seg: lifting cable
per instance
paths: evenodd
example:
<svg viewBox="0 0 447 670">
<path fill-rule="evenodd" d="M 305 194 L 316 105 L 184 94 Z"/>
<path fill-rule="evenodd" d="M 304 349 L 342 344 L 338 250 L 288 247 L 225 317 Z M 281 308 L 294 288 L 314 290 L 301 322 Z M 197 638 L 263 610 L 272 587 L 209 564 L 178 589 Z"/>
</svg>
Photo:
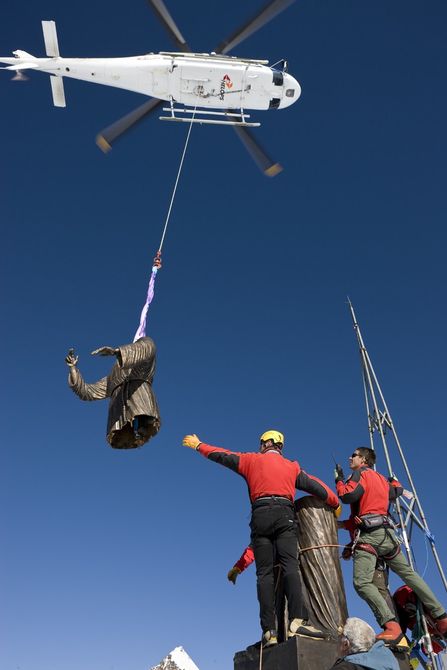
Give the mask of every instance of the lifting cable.
<svg viewBox="0 0 447 670">
<path fill-rule="evenodd" d="M 192 127 L 195 118 L 196 108 L 194 108 L 178 170 L 168 210 L 158 250 L 153 260 L 152 272 L 149 281 L 146 299 L 145 303 L 141 311 L 139 326 L 134 337 L 134 342 L 146 335 L 146 323 L 148 310 L 154 296 L 155 284 L 155 279 L 158 271 L 162 266 L 162 262 L 161 253 L 176 193 L 177 187 L 182 169 L 185 156 L 188 145 Z"/>
</svg>

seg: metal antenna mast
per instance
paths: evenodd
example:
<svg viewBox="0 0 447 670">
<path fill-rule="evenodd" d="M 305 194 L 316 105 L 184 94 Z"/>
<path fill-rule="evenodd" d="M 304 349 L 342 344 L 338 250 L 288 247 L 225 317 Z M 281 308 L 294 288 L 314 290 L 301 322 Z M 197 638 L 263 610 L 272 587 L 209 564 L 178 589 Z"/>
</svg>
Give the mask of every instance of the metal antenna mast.
<svg viewBox="0 0 447 670">
<path fill-rule="evenodd" d="M 410 544 L 414 527 L 419 528 L 425 535 L 429 543 L 444 587 L 447 592 L 447 579 L 436 548 L 434 537 L 430 530 L 410 471 L 403 451 L 389 410 L 363 340 L 362 336 L 351 301 L 348 299 L 349 306 L 358 343 L 361 362 L 365 400 L 368 420 L 368 426 L 371 448 L 375 449 L 374 444 L 375 438 L 382 444 L 389 475 L 394 475 L 388 443 L 390 437 L 396 447 L 407 478 L 408 484 L 403 496 L 396 501 L 396 510 L 399 520 L 400 530 L 408 560 L 414 570 L 414 559 Z M 429 647 L 430 651 L 429 655 L 435 667 L 437 667 L 430 642 Z M 426 639 L 430 641 L 426 624 L 425 617 L 423 619 Z"/>
</svg>

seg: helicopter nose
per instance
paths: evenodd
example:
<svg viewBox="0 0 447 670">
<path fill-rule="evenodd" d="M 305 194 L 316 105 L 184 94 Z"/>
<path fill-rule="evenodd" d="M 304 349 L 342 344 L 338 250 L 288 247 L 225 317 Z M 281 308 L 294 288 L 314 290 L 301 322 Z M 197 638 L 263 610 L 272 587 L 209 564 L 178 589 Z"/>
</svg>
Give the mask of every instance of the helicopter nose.
<svg viewBox="0 0 447 670">
<path fill-rule="evenodd" d="M 282 108 L 287 107 L 293 104 L 297 101 L 301 94 L 301 89 L 300 85 L 296 79 L 287 73 L 286 73 L 282 76 L 284 77 L 283 88 L 283 93 L 282 100 L 280 106 Z"/>
<path fill-rule="evenodd" d="M 270 108 L 285 108 L 295 103 L 301 95 L 301 88 L 296 79 L 287 73 L 273 71 L 273 79 L 272 96 L 270 104 Z"/>
</svg>

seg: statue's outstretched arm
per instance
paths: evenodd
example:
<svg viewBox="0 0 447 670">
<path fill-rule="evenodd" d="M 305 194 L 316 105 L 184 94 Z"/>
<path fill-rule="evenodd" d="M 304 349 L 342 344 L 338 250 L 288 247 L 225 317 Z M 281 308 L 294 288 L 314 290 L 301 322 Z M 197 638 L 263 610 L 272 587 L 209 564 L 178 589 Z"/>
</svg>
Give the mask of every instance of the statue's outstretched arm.
<svg viewBox="0 0 447 670">
<path fill-rule="evenodd" d="M 107 377 L 104 377 L 100 380 L 94 383 L 86 383 L 77 367 L 78 358 L 75 354 L 73 349 L 70 349 L 65 359 L 66 362 L 69 367 L 68 384 L 80 399 L 89 401 L 103 399 L 107 397 Z"/>
</svg>

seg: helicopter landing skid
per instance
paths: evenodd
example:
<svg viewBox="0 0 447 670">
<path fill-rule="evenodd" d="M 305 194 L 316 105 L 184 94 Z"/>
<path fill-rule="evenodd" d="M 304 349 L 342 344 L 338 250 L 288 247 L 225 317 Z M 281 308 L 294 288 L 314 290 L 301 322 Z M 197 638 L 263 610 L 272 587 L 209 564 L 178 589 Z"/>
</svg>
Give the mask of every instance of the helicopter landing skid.
<svg viewBox="0 0 447 670">
<path fill-rule="evenodd" d="M 167 121 L 186 122 L 204 124 L 214 124 L 253 127 L 259 127 L 261 122 L 247 122 L 246 119 L 251 117 L 242 111 L 236 112 L 208 110 L 204 110 L 189 108 L 175 108 L 172 104 L 171 107 L 163 107 L 163 111 L 170 112 L 170 116 L 160 116 L 159 119 L 163 121 Z M 197 115 L 203 115 L 211 117 L 217 116 L 226 118 L 221 119 L 213 118 L 196 118 Z"/>
</svg>

